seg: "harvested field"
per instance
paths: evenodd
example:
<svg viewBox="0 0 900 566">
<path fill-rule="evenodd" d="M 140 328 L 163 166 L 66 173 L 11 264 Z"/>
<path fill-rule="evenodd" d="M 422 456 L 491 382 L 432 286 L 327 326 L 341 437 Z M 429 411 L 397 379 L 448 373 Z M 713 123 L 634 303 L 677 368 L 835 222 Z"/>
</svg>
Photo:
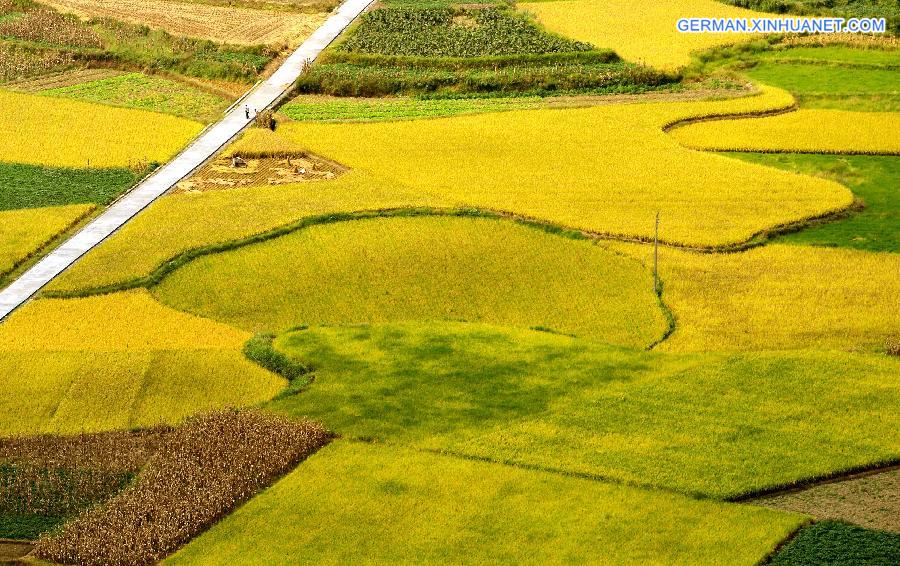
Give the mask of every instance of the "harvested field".
<svg viewBox="0 0 900 566">
<path fill-rule="evenodd" d="M 900 155 L 900 113 L 884 112 L 856 112 L 824 109 L 820 110 L 803 110 L 771 117 L 709 121 L 685 126 L 671 131 L 676 140 L 689 148 L 711 151 L 774 152 L 799 153 L 890 155 Z"/>
<path fill-rule="evenodd" d="M 693 499 L 658 491 L 646 491 L 619 485 L 372 444 L 336 441 L 256 498 L 216 525 L 169 560 L 175 565 L 241 563 L 251 556 L 260 563 L 274 564 L 300 556 L 312 563 L 379 563 L 528 564 L 585 563 L 636 564 L 648 562 L 698 564 L 755 564 L 805 519 L 801 515 Z"/>
<path fill-rule="evenodd" d="M 815 485 L 802 490 L 753 500 L 752 502 L 759 505 L 811 515 L 819 519 L 841 520 L 867 528 L 893 532 L 900 534 L 900 468 L 895 468 L 888 471 L 865 474 L 847 479 Z"/>
<path fill-rule="evenodd" d="M 92 29 L 81 22 L 76 18 L 46 9 L 30 9 L 20 16 L 7 19 L 0 20 L 0 37 L 8 37 L 43 44 L 48 44 L 61 47 L 102 48 L 103 44 L 99 35 Z"/>
<path fill-rule="evenodd" d="M 180 118 L 138 110 L 109 107 L 77 101 L 4 91 L 0 91 L 0 107 L 16 109 L 14 113 L 5 113 L 0 122 L 0 153 L 7 162 L 65 167 L 86 168 L 129 167 L 142 171 L 153 161 L 166 162 L 203 128 L 201 124 Z"/>
<path fill-rule="evenodd" d="M 889 338 L 900 335 L 900 317 L 889 315 L 900 312 L 900 255 L 791 245 L 768 245 L 744 252 L 732 254 L 699 254 L 668 248 L 660 249 L 660 272 L 664 285 L 663 299 L 676 316 L 676 330 L 659 348 L 665 352 L 797 349 L 801 348 L 882 351 Z M 652 249 L 647 245 L 613 244 L 614 249 L 623 250 L 645 261 L 652 256 Z"/>
<path fill-rule="evenodd" d="M 147 462 L 163 445 L 169 429 L 154 429 L 140 432 L 117 432 L 65 437 L 47 435 L 0 439 L 0 537 L 36 539 L 43 532 L 56 528 L 62 523 L 93 505 L 102 503 L 123 489 Z"/>
<path fill-rule="evenodd" d="M 299 154 L 293 157 L 275 158 L 266 157 L 241 159 L 240 166 L 233 165 L 232 158 L 222 157 L 210 163 L 188 179 L 179 183 L 172 193 L 200 192 L 231 189 L 241 187 L 267 185 L 282 185 L 314 181 L 331 180 L 344 173 L 346 169 L 337 164 L 313 155 Z"/>
<path fill-rule="evenodd" d="M 309 227 L 266 242 L 196 259 L 168 276 L 152 291 L 161 301 L 178 309 L 228 323 L 252 331 L 279 330 L 302 324 L 334 324 L 375 323 L 402 320 L 465 320 L 527 328 L 538 326 L 616 344 L 643 347 L 661 337 L 668 325 L 642 265 L 607 251 L 589 241 L 574 240 L 502 220 L 459 217 L 397 218 L 346 221 Z"/>
<path fill-rule="evenodd" d="M 85 18 L 101 18 L 106 17 L 162 29 L 176 35 L 208 39 L 228 43 L 250 45 L 265 44 L 270 45 L 283 44 L 298 45 L 327 18 L 327 13 L 312 14 L 219 6 L 163 0 L 46 0 L 47 4 L 62 11 L 76 14 Z"/>
<path fill-rule="evenodd" d="M 142 290 L 81 300 L 36 301 L 17 311 L 0 329 L 0 433 L 10 435 L 46 433 L 69 434 L 178 423 L 196 412 L 251 405 L 273 398 L 286 385 L 285 380 L 246 360 L 241 351 L 249 335 L 235 329 L 164 308 Z"/>
<path fill-rule="evenodd" d="M 125 565 L 154 564 L 171 553 L 329 442 L 330 436 L 321 426 L 308 422 L 297 422 L 255 411 L 240 413 L 220 413 L 196 418 L 167 436 L 162 448 L 139 473 L 134 484 L 102 506 L 93 508 L 64 526 L 61 531 L 41 538 L 34 549 L 38 557 L 56 562 L 92 565 Z"/>
<path fill-rule="evenodd" d="M 41 248 L 93 210 L 95 205 L 70 205 L 70 206 L 0 211 L 0 279 Z"/>
</svg>

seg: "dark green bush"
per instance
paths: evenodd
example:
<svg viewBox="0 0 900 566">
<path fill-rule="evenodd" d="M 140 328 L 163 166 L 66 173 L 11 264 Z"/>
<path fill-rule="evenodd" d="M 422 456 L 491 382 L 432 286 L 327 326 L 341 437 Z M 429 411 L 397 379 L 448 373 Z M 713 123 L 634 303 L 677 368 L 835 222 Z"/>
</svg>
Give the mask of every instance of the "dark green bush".
<svg viewBox="0 0 900 566">
<path fill-rule="evenodd" d="M 506 8 L 488 8 L 470 9 L 445 7 L 447 8 L 403 8 L 375 10 L 364 15 L 355 31 L 337 48 L 342 52 L 427 57 L 473 57 L 589 51 L 593 48 L 588 44 L 571 40 L 545 31 L 523 14 Z"/>
<path fill-rule="evenodd" d="M 793 540 L 771 559 L 770 564 L 780 566 L 847 565 L 866 566 L 894 566 L 900 563 L 900 535 L 892 533 L 867 529 L 835 521 L 824 521 L 802 529 Z"/>
</svg>

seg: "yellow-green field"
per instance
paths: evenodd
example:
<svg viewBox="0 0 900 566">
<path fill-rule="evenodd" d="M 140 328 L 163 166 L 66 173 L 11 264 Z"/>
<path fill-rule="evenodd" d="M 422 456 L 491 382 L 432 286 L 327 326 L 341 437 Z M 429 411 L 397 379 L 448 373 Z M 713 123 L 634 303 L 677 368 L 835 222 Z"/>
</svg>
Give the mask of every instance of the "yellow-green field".
<svg viewBox="0 0 900 566">
<path fill-rule="evenodd" d="M 197 412 L 254 404 L 274 397 L 285 385 L 285 381 L 245 359 L 240 349 L 250 336 L 233 328 L 168 309 L 151 298 L 144 290 L 85 299 L 37 301 L 25 306 L 0 326 L 0 434 L 9 435 L 51 432 L 68 434 L 176 423 Z"/>
<path fill-rule="evenodd" d="M 279 330 L 302 324 L 374 323 L 401 320 L 452 320 L 481 321 L 517 327 L 543 327 L 617 344 L 640 347 L 659 339 L 668 327 L 654 293 L 651 279 L 638 262 L 610 252 L 589 241 L 572 240 L 507 221 L 451 217 L 362 219 L 310 227 L 274 240 L 199 259 L 174 272 L 153 289 L 154 295 L 169 306 L 228 323 L 250 331 Z"/>
<path fill-rule="evenodd" d="M 313 563 L 355 563 L 553 564 L 576 563 L 619 564 L 756 564 L 781 540 L 806 520 L 803 516 L 754 507 L 724 504 L 488 463 L 463 460 L 375 445 L 337 441 L 172 557 L 167 564 L 212 564 L 247 561 L 249 555 L 260 563 L 279 563 L 298 555 Z"/>
<path fill-rule="evenodd" d="M 696 17 L 760 17 L 760 13 L 733 7 L 711 0 L 561 0 L 517 4 L 519 8 L 536 15 L 539 22 L 551 30 L 575 39 L 591 43 L 599 47 L 610 48 L 627 60 L 669 70 L 690 64 L 692 53 L 715 46 L 734 43 L 747 40 L 750 36 L 746 34 L 682 33 L 675 28 L 679 18 Z"/>
<path fill-rule="evenodd" d="M 820 110 L 802 110 L 771 117 L 702 122 L 675 129 L 671 133 L 681 144 L 693 149 L 720 151 L 733 151 L 871 154 L 900 154 L 900 114 L 888 112 L 858 112 L 824 109 Z"/>
<path fill-rule="evenodd" d="M 202 129 L 202 124 L 180 118 L 139 110 L 111 107 L 65 99 L 60 99 L 0 90 L 0 107 L 8 109 L 0 120 L 0 155 L 5 162 L 79 168 L 134 167 L 168 160 Z"/>
<path fill-rule="evenodd" d="M 315 371 L 313 380 L 301 393 L 272 401 L 267 407 L 292 417 L 317 419 L 343 437 L 415 448 L 717 498 L 731 498 L 898 458 L 900 415 L 893 409 L 900 400 L 900 385 L 893 377 L 900 369 L 900 361 L 884 357 L 831 352 L 778 352 L 674 355 L 612 347 L 565 336 L 471 324 L 428 322 L 365 326 L 313 328 L 285 333 L 275 340 L 275 349 Z"/>
<path fill-rule="evenodd" d="M 660 271 L 664 284 L 663 299 L 676 315 L 676 331 L 659 347 L 665 351 L 773 350 L 806 348 L 854 350 L 883 350 L 887 340 L 900 335 L 900 318 L 891 314 L 900 312 L 900 254 L 786 245 L 768 245 L 741 253 L 729 254 L 699 254 L 664 247 L 660 252 Z M 636 257 L 647 258 L 652 251 L 647 245 L 613 244 L 614 249 L 627 250 Z"/>
<path fill-rule="evenodd" d="M 72 205 L 67 206 L 18 210 L 0 211 L 0 278 L 21 262 L 93 210 L 94 205 Z"/>
</svg>

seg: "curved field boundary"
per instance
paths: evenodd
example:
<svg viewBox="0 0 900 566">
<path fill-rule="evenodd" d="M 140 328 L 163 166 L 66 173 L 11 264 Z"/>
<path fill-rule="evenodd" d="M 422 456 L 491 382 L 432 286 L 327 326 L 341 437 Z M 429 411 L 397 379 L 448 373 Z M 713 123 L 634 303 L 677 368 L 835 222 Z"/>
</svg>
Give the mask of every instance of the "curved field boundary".
<svg viewBox="0 0 900 566">
<path fill-rule="evenodd" d="M 151 288 L 157 285 L 171 273 L 200 257 L 221 253 L 274 239 L 313 226 L 376 218 L 431 216 L 448 216 L 477 217 L 509 220 L 548 233 L 571 239 L 641 243 L 653 243 L 652 239 L 619 234 L 594 232 L 575 229 L 536 218 L 524 216 L 510 212 L 476 208 L 457 208 L 447 209 L 423 207 L 366 210 L 310 216 L 251 236 L 190 249 L 182 252 L 163 262 L 147 276 L 130 279 L 113 284 L 72 290 L 44 291 L 41 297 L 58 299 L 79 298 L 107 294 L 138 288 Z M 802 229 L 813 223 L 839 219 L 848 213 L 846 208 L 816 216 L 772 227 L 755 234 L 744 242 L 720 246 L 692 247 L 661 240 L 659 246 L 682 249 L 698 253 L 738 253 L 764 245 L 772 237 Z M 674 321 L 670 329 L 666 336 L 674 332 Z"/>
<path fill-rule="evenodd" d="M 751 149 L 736 147 L 694 148 L 679 142 L 681 146 L 694 151 L 700 151 L 712 153 L 723 152 L 781 154 L 834 155 L 896 156 L 900 156 L 900 150 L 891 151 L 839 150 L 812 150 L 780 149 L 776 148 L 770 149 Z M 766 118 L 783 115 L 799 111 L 799 105 L 795 102 L 793 105 L 777 109 L 739 114 L 720 114 L 688 118 L 675 121 L 665 125 L 662 129 L 666 134 L 676 129 L 699 123 L 729 121 Z"/>
</svg>

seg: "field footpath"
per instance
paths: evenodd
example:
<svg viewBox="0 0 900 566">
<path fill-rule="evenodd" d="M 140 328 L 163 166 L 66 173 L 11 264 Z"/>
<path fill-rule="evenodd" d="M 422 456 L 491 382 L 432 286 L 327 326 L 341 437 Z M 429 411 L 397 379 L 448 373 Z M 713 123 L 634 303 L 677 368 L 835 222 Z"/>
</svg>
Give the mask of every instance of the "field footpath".
<svg viewBox="0 0 900 566">
<path fill-rule="evenodd" d="M 262 110 L 271 106 L 284 96 L 309 63 L 315 59 L 354 20 L 371 4 L 373 0 L 346 0 L 269 78 L 252 90 L 217 123 L 206 130 L 176 157 L 158 170 L 117 201 L 102 214 L 24 273 L 0 294 L 0 322 L 86 253 L 103 241 L 154 201 L 203 164 L 250 124 L 252 119 L 245 116 L 244 105 L 253 110 Z"/>
</svg>

